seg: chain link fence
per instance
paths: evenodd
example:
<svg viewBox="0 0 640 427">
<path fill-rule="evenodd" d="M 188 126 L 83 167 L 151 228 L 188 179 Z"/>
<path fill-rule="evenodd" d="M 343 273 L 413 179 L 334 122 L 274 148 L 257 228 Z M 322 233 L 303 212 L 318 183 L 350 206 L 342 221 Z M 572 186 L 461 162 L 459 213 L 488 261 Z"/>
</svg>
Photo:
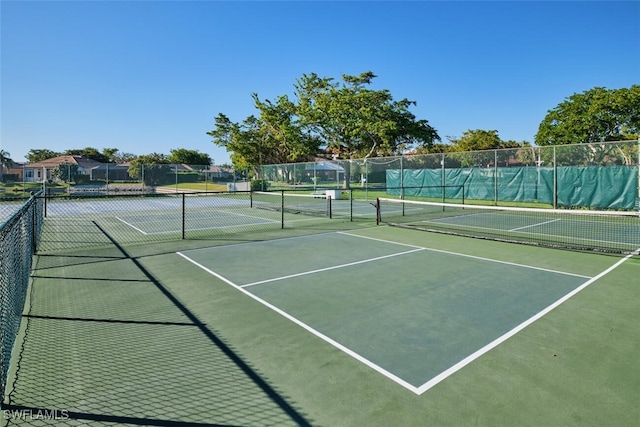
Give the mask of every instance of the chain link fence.
<svg viewBox="0 0 640 427">
<path fill-rule="evenodd" d="M 31 272 L 32 257 L 39 243 L 43 220 L 43 199 L 34 195 L 20 208 L 10 216 L 0 227 L 0 390 L 4 391 L 7 381 L 7 376 L 13 348 L 20 324 Z"/>
<path fill-rule="evenodd" d="M 247 181 L 248 172 L 218 166 L 175 164 L 120 164 L 91 162 L 91 167 L 79 164 L 64 163 L 42 166 L 38 163 L 21 165 L 10 170 L 14 173 L 4 173 L 0 178 L 0 199 L 23 199 L 29 197 L 30 192 L 42 190 L 49 196 L 136 194 L 163 193 L 187 191 L 218 191 L 244 189 L 240 183 Z"/>
<path fill-rule="evenodd" d="M 359 194 L 367 197 L 371 191 L 391 188 L 449 186 L 462 188 L 459 198 L 464 194 L 467 203 L 479 202 L 498 205 L 519 204 L 545 205 L 551 207 L 612 209 L 631 210 L 638 209 L 640 187 L 639 152 L 640 141 L 620 141 L 613 142 L 536 147 L 530 146 L 508 149 L 467 152 L 460 152 L 344 160 L 327 160 L 318 162 L 274 165 L 264 165 L 259 173 L 269 189 L 306 189 L 312 191 L 322 188 L 360 189 Z"/>
</svg>

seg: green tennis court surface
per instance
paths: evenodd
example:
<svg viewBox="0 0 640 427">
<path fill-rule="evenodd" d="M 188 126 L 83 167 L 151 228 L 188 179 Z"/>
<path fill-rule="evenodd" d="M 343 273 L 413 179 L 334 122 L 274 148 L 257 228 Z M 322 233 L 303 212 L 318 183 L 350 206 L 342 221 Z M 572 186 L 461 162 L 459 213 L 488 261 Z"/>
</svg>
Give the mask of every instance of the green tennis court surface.
<svg viewBox="0 0 640 427">
<path fill-rule="evenodd" d="M 183 252 L 183 256 L 235 287 L 248 293 L 329 342 L 336 342 L 338 346 L 384 375 L 417 393 L 424 392 L 426 384 L 451 367 L 520 325 L 590 279 L 586 276 L 540 268 L 532 265 L 507 263 L 389 241 L 342 233 L 335 233 Z M 242 270 L 247 256 L 261 268 Z M 280 258 L 291 260 L 283 266 L 277 263 Z"/>
<path fill-rule="evenodd" d="M 33 271 L 2 410 L 15 411 L 1 419 L 8 425 L 69 425 L 370 426 L 477 425 L 484 426 L 597 425 L 635 426 L 639 420 L 640 372 L 636 357 L 640 350 L 640 261 L 638 257 L 567 251 L 373 225 L 373 221 L 352 221 L 285 212 L 285 228 L 280 228 L 281 211 L 251 207 L 245 199 L 195 197 L 187 202 L 185 225 L 193 238 L 177 239 L 180 199 L 151 199 L 135 206 L 114 201 L 51 205 Z M 532 223 L 503 220 L 499 228 L 513 229 Z M 369 203 L 356 204 L 369 219 L 376 212 Z M 26 414 L 57 414 L 58 418 L 32 419 Z M 215 232 L 197 235 L 201 227 Z"/>
</svg>

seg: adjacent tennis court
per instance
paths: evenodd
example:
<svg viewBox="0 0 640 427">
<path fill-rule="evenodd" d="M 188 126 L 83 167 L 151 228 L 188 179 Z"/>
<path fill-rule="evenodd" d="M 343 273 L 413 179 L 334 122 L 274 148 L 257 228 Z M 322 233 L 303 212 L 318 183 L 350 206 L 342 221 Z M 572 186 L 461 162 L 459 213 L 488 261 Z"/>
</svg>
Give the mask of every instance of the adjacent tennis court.
<svg viewBox="0 0 640 427">
<path fill-rule="evenodd" d="M 378 222 L 412 228 L 445 232 L 460 235 L 531 244 L 538 244 L 573 249 L 629 253 L 637 253 L 640 246 L 640 216 L 635 211 L 610 211 L 543 209 L 427 202 L 380 198 L 378 202 Z"/>
</svg>

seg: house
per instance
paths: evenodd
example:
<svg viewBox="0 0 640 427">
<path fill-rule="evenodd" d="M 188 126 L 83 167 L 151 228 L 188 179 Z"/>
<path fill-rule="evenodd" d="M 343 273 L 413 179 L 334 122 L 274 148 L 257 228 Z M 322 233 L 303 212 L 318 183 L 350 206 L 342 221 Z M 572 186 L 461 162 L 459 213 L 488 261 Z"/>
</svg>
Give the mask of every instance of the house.
<svg viewBox="0 0 640 427">
<path fill-rule="evenodd" d="M 24 182 L 41 182 L 56 179 L 53 172 L 57 167 L 64 164 L 71 165 L 76 165 L 78 174 L 86 175 L 90 174 L 91 169 L 102 164 L 94 160 L 77 155 L 63 155 L 33 163 L 28 163 L 24 165 Z"/>
<path fill-rule="evenodd" d="M 210 178 L 225 179 L 233 178 L 234 174 L 232 169 L 220 166 L 212 165 L 203 171 L 208 173 Z"/>
</svg>

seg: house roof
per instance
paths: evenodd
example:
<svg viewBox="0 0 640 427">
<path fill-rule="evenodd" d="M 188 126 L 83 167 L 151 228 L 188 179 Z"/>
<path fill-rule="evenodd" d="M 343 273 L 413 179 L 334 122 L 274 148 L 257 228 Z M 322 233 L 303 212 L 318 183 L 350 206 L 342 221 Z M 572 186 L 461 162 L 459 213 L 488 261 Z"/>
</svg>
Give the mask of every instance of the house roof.
<svg viewBox="0 0 640 427">
<path fill-rule="evenodd" d="M 39 162 L 31 163 L 26 164 L 25 167 L 28 168 L 38 169 L 39 168 L 54 168 L 61 164 L 75 164 L 84 169 L 89 169 L 100 165 L 103 163 L 78 155 L 63 155 L 44 160 Z"/>
</svg>

